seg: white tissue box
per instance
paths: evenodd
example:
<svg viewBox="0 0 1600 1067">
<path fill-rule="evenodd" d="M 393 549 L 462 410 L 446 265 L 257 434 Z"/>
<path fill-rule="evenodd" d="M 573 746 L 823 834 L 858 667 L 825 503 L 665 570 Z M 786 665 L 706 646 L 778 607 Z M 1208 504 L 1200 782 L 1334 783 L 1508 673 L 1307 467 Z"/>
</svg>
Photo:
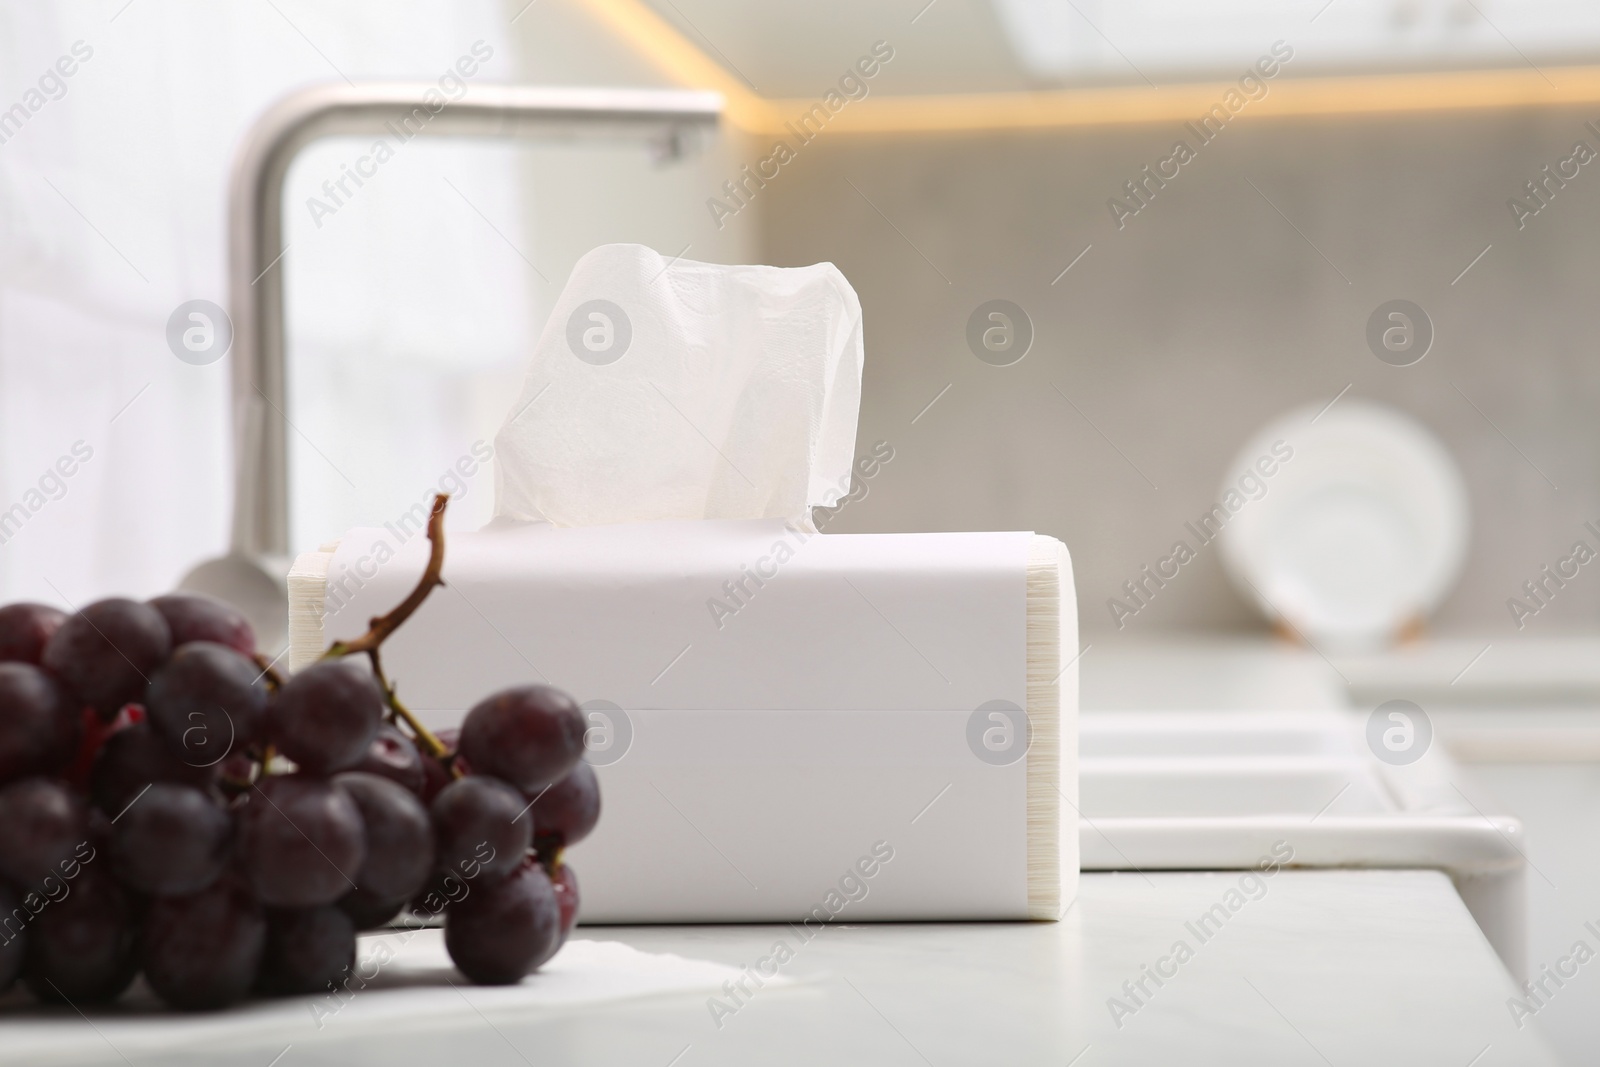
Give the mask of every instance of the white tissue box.
<svg viewBox="0 0 1600 1067">
<path fill-rule="evenodd" d="M 403 699 L 431 726 L 454 725 L 476 701 L 502 687 L 543 681 L 573 693 L 591 718 L 590 751 L 604 793 L 600 827 L 568 853 L 581 881 L 585 922 L 1055 919 L 1074 898 L 1078 875 L 1076 610 L 1069 556 L 1056 539 L 1024 533 L 829 535 L 802 533 L 775 520 L 644 523 L 578 528 L 523 525 L 449 536 L 443 587 L 385 644 L 385 664 Z M 289 576 L 294 663 L 309 663 L 332 639 L 353 637 L 402 598 L 421 572 L 428 548 L 422 535 L 360 528 L 323 552 L 302 555 Z"/>
</svg>

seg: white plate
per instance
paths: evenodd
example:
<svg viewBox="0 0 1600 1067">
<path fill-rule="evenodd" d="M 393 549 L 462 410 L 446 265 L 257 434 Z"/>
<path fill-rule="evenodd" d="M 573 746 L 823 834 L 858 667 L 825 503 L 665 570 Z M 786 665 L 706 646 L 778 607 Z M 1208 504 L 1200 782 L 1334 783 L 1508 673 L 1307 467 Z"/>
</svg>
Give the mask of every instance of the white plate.
<svg viewBox="0 0 1600 1067">
<path fill-rule="evenodd" d="M 1228 518 L 1220 537 L 1225 566 L 1236 586 L 1271 618 L 1281 618 L 1314 643 L 1345 649 L 1375 648 L 1391 642 L 1405 625 L 1432 612 L 1453 585 L 1464 561 L 1470 524 L 1463 478 L 1443 445 L 1425 427 L 1391 408 L 1346 398 L 1318 415 L 1321 404 L 1293 410 L 1260 431 L 1235 458 L 1218 500 L 1245 500 Z"/>
</svg>

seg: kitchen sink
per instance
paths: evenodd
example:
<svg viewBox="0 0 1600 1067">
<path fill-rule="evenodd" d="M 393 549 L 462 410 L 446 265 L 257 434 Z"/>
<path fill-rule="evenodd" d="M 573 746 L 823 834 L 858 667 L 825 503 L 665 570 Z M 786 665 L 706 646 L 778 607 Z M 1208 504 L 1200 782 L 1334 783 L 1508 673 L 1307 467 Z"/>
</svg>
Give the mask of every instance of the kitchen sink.
<svg viewBox="0 0 1600 1067">
<path fill-rule="evenodd" d="M 1333 760 L 1312 758 L 1161 757 L 1152 759 L 1120 758 L 1085 761 L 1086 770 L 1080 784 L 1082 810 L 1085 814 L 1114 813 L 1120 817 L 1238 817 L 1265 814 L 1305 816 L 1375 814 L 1394 810 L 1394 804 L 1374 777 Z"/>
<path fill-rule="evenodd" d="M 1080 727 L 1080 757 L 1084 765 L 1079 788 L 1083 813 L 1091 818 L 1190 817 L 1237 817 L 1259 815 L 1359 815 L 1397 810 L 1397 802 L 1376 770 L 1378 761 L 1362 758 L 1345 718 L 1339 714 L 1305 713 L 1278 715 L 1256 712 L 1126 712 L 1083 716 Z"/>
<path fill-rule="evenodd" d="M 1084 713 L 1080 726 L 1080 750 L 1083 756 L 1096 758 L 1180 756 L 1186 758 L 1198 756 L 1269 757 L 1350 756 L 1349 738 L 1331 727 L 1325 717 L 1311 715 L 1277 716 L 1251 712 L 1207 712 L 1203 714 L 1191 712 L 1128 712 L 1115 715 Z"/>
<path fill-rule="evenodd" d="M 1292 850 L 1289 867 L 1438 869 L 1447 873 L 1484 933 L 1512 974 L 1522 978 L 1526 972 L 1525 859 L 1520 821 L 1478 809 L 1457 786 L 1463 771 L 1436 744 L 1410 765 L 1396 766 L 1376 758 L 1365 741 L 1365 716 L 1350 711 L 1087 711 L 1080 716 L 1080 843 L 1083 870 L 1219 870 L 1252 868 Z"/>
</svg>

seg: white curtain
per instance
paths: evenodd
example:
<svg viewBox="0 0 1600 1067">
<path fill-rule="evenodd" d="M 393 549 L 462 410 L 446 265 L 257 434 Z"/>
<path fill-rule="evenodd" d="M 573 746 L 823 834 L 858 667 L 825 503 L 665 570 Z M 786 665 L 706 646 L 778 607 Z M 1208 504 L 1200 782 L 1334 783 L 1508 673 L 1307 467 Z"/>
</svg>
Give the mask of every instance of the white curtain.
<svg viewBox="0 0 1600 1067">
<path fill-rule="evenodd" d="M 507 10 L 495 0 L 419 3 L 277 0 L 232 4 L 146 0 L 77 4 L 0 1 L 0 601 L 26 598 L 68 604 L 111 594 L 146 596 L 170 587 L 190 565 L 225 548 L 232 486 L 228 359 L 201 367 L 178 360 L 167 347 L 166 322 L 177 305 L 201 297 L 225 306 L 225 210 L 229 164 L 242 133 L 266 106 L 292 89 L 328 80 L 438 80 L 476 47 L 479 64 L 469 84 L 517 80 Z M 319 142 L 292 169 L 286 194 L 293 534 L 297 550 L 403 511 L 481 439 L 491 441 L 528 346 L 531 269 L 523 259 L 528 242 L 511 148 L 452 141 L 407 144 L 332 215 L 315 218 L 305 202 L 371 146 L 364 140 Z M 489 514 L 490 479 L 486 472 L 468 481 L 457 523 Z"/>
</svg>

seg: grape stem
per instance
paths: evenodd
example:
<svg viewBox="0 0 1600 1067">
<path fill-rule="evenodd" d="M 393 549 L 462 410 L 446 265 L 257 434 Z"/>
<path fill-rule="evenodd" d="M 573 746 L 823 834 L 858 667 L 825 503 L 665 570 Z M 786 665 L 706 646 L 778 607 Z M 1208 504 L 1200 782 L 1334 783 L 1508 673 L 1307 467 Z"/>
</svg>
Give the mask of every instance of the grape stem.
<svg viewBox="0 0 1600 1067">
<path fill-rule="evenodd" d="M 262 676 L 266 681 L 269 691 L 275 693 L 284 686 L 284 679 L 276 670 L 274 665 L 275 661 L 269 661 L 263 654 L 257 653 L 252 657 L 257 666 L 261 668 Z"/>
<path fill-rule="evenodd" d="M 404 720 L 428 755 L 442 759 L 448 750 L 414 715 L 399 699 L 394 688 L 383 672 L 379 651 L 381 644 L 416 611 L 435 587 L 443 586 L 442 571 L 445 550 L 443 527 L 448 495 L 439 493 L 434 496 L 427 533 L 431 548 L 428 563 L 416 586 L 404 600 L 387 614 L 370 618 L 368 632 L 351 641 L 337 641 L 331 644 L 321 658 L 331 659 L 354 654 L 366 654 L 391 712 Z"/>
<path fill-rule="evenodd" d="M 445 584 L 441 575 L 444 557 L 443 521 L 449 497 L 445 494 L 439 493 L 434 496 L 427 534 L 431 547 L 428 563 L 417 585 L 401 603 L 386 615 L 374 617 L 369 620 L 369 631 L 350 642 L 335 641 L 324 654 L 323 659 L 358 653 L 369 653 L 374 650 L 413 614 L 434 588 Z"/>
<path fill-rule="evenodd" d="M 445 759 L 448 750 L 445 745 L 423 725 L 399 699 L 394 686 L 388 680 L 382 668 L 378 647 L 374 647 L 366 651 L 372 668 L 392 715 L 403 719 L 427 754 L 437 759 Z"/>
</svg>

